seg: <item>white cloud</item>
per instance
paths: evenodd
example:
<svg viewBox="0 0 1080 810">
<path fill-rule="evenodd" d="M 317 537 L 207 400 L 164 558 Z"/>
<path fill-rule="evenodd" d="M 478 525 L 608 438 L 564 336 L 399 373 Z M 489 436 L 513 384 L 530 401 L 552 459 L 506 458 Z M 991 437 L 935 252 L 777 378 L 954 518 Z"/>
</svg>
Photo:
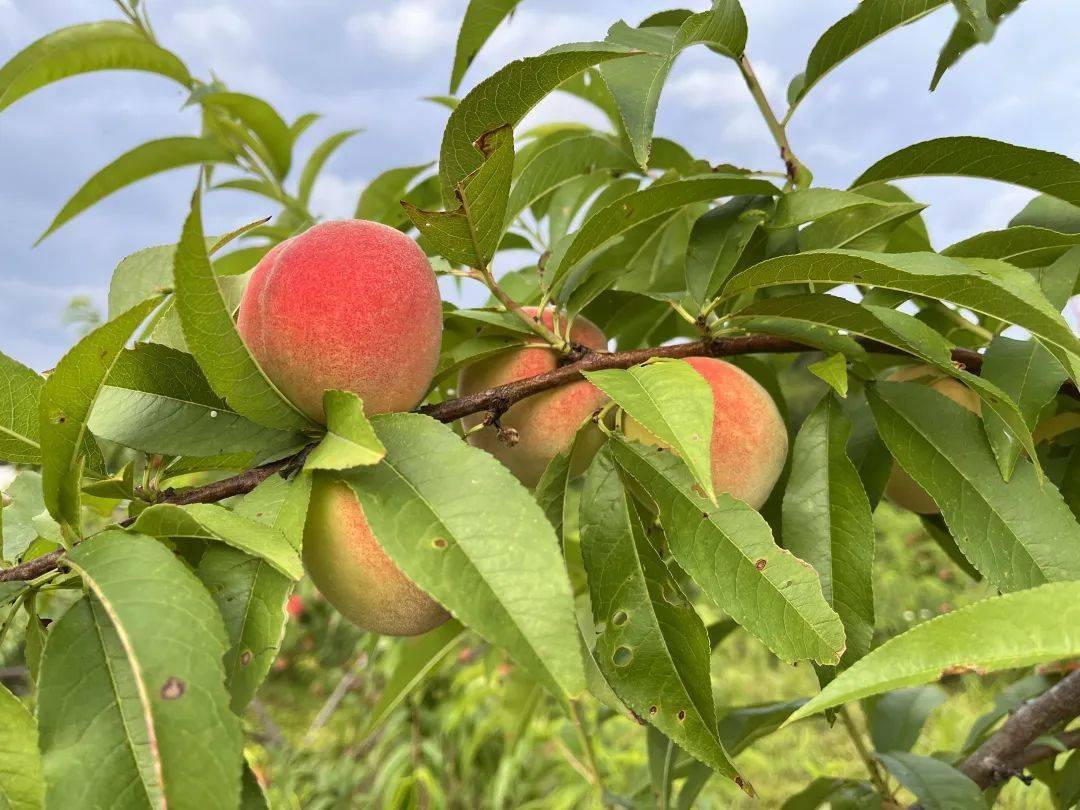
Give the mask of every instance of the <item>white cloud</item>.
<svg viewBox="0 0 1080 810">
<path fill-rule="evenodd" d="M 391 8 L 379 10 L 357 12 L 346 21 L 346 31 L 353 40 L 366 46 L 373 45 L 384 53 L 404 61 L 418 61 L 433 54 L 456 36 L 457 27 L 445 8 L 442 0 L 406 0 L 393 3 Z"/>
<path fill-rule="evenodd" d="M 701 67 L 677 74 L 666 84 L 662 104 L 672 102 L 693 110 L 708 110 L 718 118 L 721 137 L 733 141 L 753 141 L 767 136 L 767 130 L 750 92 L 735 66 L 725 65 L 720 67 Z M 768 62 L 762 61 L 755 65 L 755 72 L 766 95 L 773 103 L 782 96 L 780 72 Z"/>
<path fill-rule="evenodd" d="M 254 40 L 254 33 L 248 21 L 234 10 L 225 5 L 217 5 L 204 8 L 178 11 L 173 17 L 174 29 L 189 41 L 205 46 L 225 46 L 233 49 L 238 45 L 248 45 Z"/>
<path fill-rule="evenodd" d="M 360 192 L 365 185 L 363 181 L 348 180 L 336 174 L 324 171 L 319 177 L 312 191 L 311 210 L 318 215 L 330 219 L 352 218 Z"/>
</svg>

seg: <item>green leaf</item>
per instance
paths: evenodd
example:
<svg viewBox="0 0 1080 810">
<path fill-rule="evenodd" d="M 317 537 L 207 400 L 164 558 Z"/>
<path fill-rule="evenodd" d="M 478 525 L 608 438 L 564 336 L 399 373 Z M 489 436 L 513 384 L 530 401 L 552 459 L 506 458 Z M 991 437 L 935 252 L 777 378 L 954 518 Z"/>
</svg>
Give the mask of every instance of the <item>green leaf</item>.
<svg viewBox="0 0 1080 810">
<path fill-rule="evenodd" d="M 235 509 L 235 514 L 273 527 L 282 533 L 293 548 L 300 551 L 312 486 L 312 475 L 301 473 L 289 479 L 277 474 L 266 479 L 244 497 Z"/>
<path fill-rule="evenodd" d="M 963 136 L 934 139 L 909 146 L 881 159 L 867 170 L 852 184 L 853 188 L 875 181 L 921 176 L 960 176 L 996 180 L 1039 191 L 1069 203 L 1080 204 L 1080 163 L 1057 153 L 1019 146 L 981 137 Z"/>
<path fill-rule="evenodd" d="M 50 628 L 39 680 L 38 717 L 45 778 L 50 807 L 123 806 L 231 808 L 239 801 L 242 758 L 242 739 L 239 720 L 230 712 L 221 659 L 228 643 L 216 606 L 198 580 L 173 553 L 152 538 L 108 530 L 75 548 L 65 560 L 91 591 Z"/>
<path fill-rule="evenodd" d="M 284 634 L 287 617 L 285 606 L 292 589 L 292 581 L 262 559 L 223 545 L 214 544 L 200 557 L 197 574 L 213 598 L 224 621 L 230 644 L 224 658 L 227 686 L 231 695 L 231 708 L 234 713 L 241 714 L 270 670 Z"/>
<path fill-rule="evenodd" d="M 914 250 L 930 250 L 928 243 L 890 251 L 897 233 L 926 208 L 921 202 L 897 201 L 874 204 L 870 203 L 842 210 L 826 215 L 803 228 L 798 235 L 798 243 L 801 251 L 842 248 L 888 252 L 910 252 Z"/>
<path fill-rule="evenodd" d="M 864 206 L 894 206 L 898 203 L 891 203 L 848 191 L 817 187 L 813 188 L 798 189 L 782 194 L 778 199 L 775 211 L 767 222 L 767 228 L 778 230 L 800 226 L 836 213 Z"/>
<path fill-rule="evenodd" d="M 514 61 L 480 83 L 461 100 L 448 119 L 440 149 L 439 174 L 444 201 L 448 206 L 455 203 L 455 187 L 483 163 L 483 155 L 472 146 L 480 136 L 504 125 L 514 126 L 541 100 L 566 80 L 587 68 L 607 60 L 634 56 L 634 51 L 605 43 L 578 43 L 557 48 L 542 55 Z"/>
<path fill-rule="evenodd" d="M 843 673 L 791 716 L 785 725 L 841 704 L 904 687 L 914 686 L 938 680 L 945 668 L 956 666 L 976 667 L 988 672 L 1018 668 L 1074 657 L 1080 653 L 1080 581 L 1054 583 L 990 598 L 929 620 L 885 642 Z"/>
<path fill-rule="evenodd" d="M 877 754 L 878 758 L 898 781 L 916 796 L 921 807 L 931 810 L 974 810 L 987 807 L 981 788 L 962 772 L 939 759 L 902 752 L 893 752 L 886 754 Z"/>
<path fill-rule="evenodd" d="M 996 231 L 985 232 L 968 238 L 946 248 L 941 253 L 948 256 L 1000 259 L 1023 268 L 1045 267 L 1055 261 L 1071 248 L 1080 245 L 1080 234 L 1061 233 L 1044 228 L 1029 226 L 1018 226 Z"/>
<path fill-rule="evenodd" d="M 139 180 L 175 168 L 213 163 L 229 163 L 233 159 L 230 151 L 217 141 L 194 137 L 172 137 L 147 142 L 125 153 L 106 166 L 85 182 L 65 204 L 48 228 L 38 239 L 38 244 L 65 223 L 80 213 L 111 194 Z"/>
<path fill-rule="evenodd" d="M 161 302 L 161 297 L 148 300 L 100 326 L 77 343 L 61 360 L 46 382 L 42 391 L 40 410 L 40 432 L 42 455 L 42 474 L 45 503 L 50 513 L 63 526 L 67 526 L 77 534 L 80 526 L 80 487 L 86 451 L 87 425 L 91 410 L 126 343 L 137 328 Z"/>
<path fill-rule="evenodd" d="M 545 148 L 526 163 L 514 181 L 504 220 L 504 226 L 509 226 L 525 209 L 551 192 L 578 177 L 606 170 L 632 170 L 635 164 L 624 151 L 609 138 L 596 134 L 586 134 L 567 138 Z"/>
<path fill-rule="evenodd" d="M 39 401 L 45 381 L 39 374 L 0 352 L 0 459 L 11 464 L 41 464 L 39 412 Z"/>
<path fill-rule="evenodd" d="M 679 564 L 708 597 L 785 662 L 811 659 L 828 665 L 838 662 L 844 648 L 843 625 L 823 597 L 820 581 L 812 568 L 789 552 L 776 546 L 767 523 L 753 508 L 725 494 L 718 494 L 718 507 L 693 492 L 694 481 L 680 460 L 669 452 L 614 438 L 610 444 L 617 463 L 655 502 L 671 553 Z"/>
<path fill-rule="evenodd" d="M 175 301 L 187 343 L 214 390 L 238 413 L 260 425 L 281 430 L 296 431 L 311 427 L 312 423 L 293 406 L 267 378 L 240 338 L 230 308 L 226 302 L 219 281 L 214 274 L 207 255 L 201 217 L 201 195 L 198 189 L 192 199 L 191 211 L 185 223 L 174 261 Z"/>
<path fill-rule="evenodd" d="M 41 771 L 41 758 L 37 747 L 38 733 L 34 719 L 21 702 L 0 684 L 0 805 L 9 810 L 37 810 L 44 806 L 44 783 Z"/>
<path fill-rule="evenodd" d="M 383 725 L 392 713 L 424 679 L 459 643 L 465 628 L 457 621 L 451 620 L 420 636 L 399 642 L 399 656 L 396 665 L 383 686 L 377 702 L 367 713 L 365 721 L 355 736 L 357 744 L 364 742 Z"/>
<path fill-rule="evenodd" d="M 1015 10 L 1023 0 L 953 0 L 961 10 L 961 19 L 956 23 L 940 54 L 930 86 L 931 91 L 935 90 L 944 73 L 962 57 L 964 53 L 980 42 L 989 42 L 997 24 L 1008 14 Z M 974 7 L 972 11 L 977 11 L 979 18 L 974 27 L 969 19 L 965 19 L 962 6 Z"/>
<path fill-rule="evenodd" d="M 712 200 L 722 196 L 751 194 L 772 195 L 778 191 L 770 182 L 737 175 L 715 174 L 688 178 L 650 186 L 617 199 L 590 215 L 575 234 L 557 248 L 546 268 L 552 287 L 556 287 L 565 275 L 576 265 L 601 248 L 612 243 L 615 238 L 639 224 L 693 203 Z"/>
<path fill-rule="evenodd" d="M 476 142 L 476 149 L 486 157 L 480 167 L 454 187 L 460 207 L 450 211 L 440 212 L 424 211 L 409 203 L 402 202 L 407 215 L 420 232 L 440 254 L 452 262 L 478 268 L 488 268 L 501 240 L 514 160 L 513 130 L 506 125 L 486 133 Z"/>
<path fill-rule="evenodd" d="M 935 501 L 961 551 L 986 578 L 1001 591 L 1017 590 L 1059 580 L 1080 579 L 1080 528 L 1056 488 L 1046 481 L 1040 485 L 1031 462 L 1021 459 L 1008 483 L 997 474 L 994 456 L 988 447 L 979 417 L 929 388 L 918 384 L 879 382 L 867 392 L 880 435 L 899 464 Z"/>
<path fill-rule="evenodd" d="M 618 107 L 624 128 L 638 163 L 642 170 L 648 168 L 654 124 L 662 88 L 676 59 L 683 49 L 695 44 L 707 44 L 710 49 L 734 59 L 742 55 L 746 43 L 747 23 L 738 0 L 716 0 L 711 10 L 688 16 L 676 27 L 645 26 L 635 29 L 622 22 L 616 23 L 608 33 L 605 41 L 643 51 L 642 55 L 634 59 L 611 61 L 600 65 L 599 70 Z"/>
<path fill-rule="evenodd" d="M 460 86 L 462 78 L 484 44 L 508 15 L 512 13 L 521 0 L 471 0 L 465 12 L 457 40 L 449 87 L 450 94 L 456 94 Z"/>
<path fill-rule="evenodd" d="M 870 705 L 866 713 L 868 729 L 875 749 L 881 752 L 910 751 L 914 746 L 930 714 L 947 700 L 948 694 L 936 684 L 889 691 L 868 701 Z"/>
<path fill-rule="evenodd" d="M 771 202 L 770 198 L 757 196 L 735 198 L 712 209 L 697 219 L 692 228 L 686 255 L 685 273 L 688 293 L 701 308 L 707 303 L 736 268 L 754 235 L 765 220 L 767 208 Z"/>
<path fill-rule="evenodd" d="M 682 360 L 657 360 L 633 368 L 584 372 L 584 376 L 606 394 L 633 419 L 665 447 L 675 450 L 683 460 L 707 498 L 715 504 L 716 498 L 712 477 L 713 399 L 711 386 L 690 364 Z"/>
<path fill-rule="evenodd" d="M 1064 233 L 1080 233 L 1080 208 L 1048 195 L 1039 195 L 1033 199 L 1017 214 L 1008 223 L 1009 227 L 1030 226 L 1044 228 Z"/>
<path fill-rule="evenodd" d="M 734 779 L 739 775 L 718 738 L 709 672 L 710 646 L 705 626 L 646 537 L 620 480 L 608 445 L 598 453 L 587 472 L 581 500 L 581 550 L 587 572 L 594 620 L 604 630 L 597 636 L 594 656 L 601 671 L 617 695 L 636 715 L 652 724 L 685 750 L 718 772 Z"/>
<path fill-rule="evenodd" d="M 360 195 L 354 217 L 389 224 L 399 222 L 403 217 L 399 202 L 405 195 L 410 183 L 420 174 L 430 168 L 432 163 L 422 165 L 393 168 L 381 173 L 364 188 Z"/>
<path fill-rule="evenodd" d="M 20 581 L 0 581 L 0 605 L 8 605 L 21 595 L 28 587 L 27 583 Z"/>
<path fill-rule="evenodd" d="M 133 25 L 116 21 L 104 21 L 73 26 L 54 31 L 31 44 L 13 57 L 0 69 L 0 110 L 5 109 L 19 99 L 46 85 L 68 77 L 99 70 L 125 69 L 155 73 L 174 80 L 187 87 L 192 81 L 186 67 L 174 54 L 156 45 Z"/>
<path fill-rule="evenodd" d="M 1035 341 L 1020 341 L 998 335 L 994 338 L 985 353 L 981 374 L 983 379 L 997 386 L 1017 404 L 1028 430 L 1034 430 L 1045 407 L 1054 400 L 1061 385 L 1066 379 L 1066 371 L 1047 349 Z M 987 409 L 982 415 L 987 435 L 997 457 L 1006 459 L 1006 478 L 1010 476 L 1021 451 L 1021 444 L 1007 428 L 997 411 Z"/>
<path fill-rule="evenodd" d="M 324 165 L 337 149 L 352 137 L 363 130 L 353 129 L 342 131 L 330 136 L 312 151 L 301 173 L 298 186 L 298 199 L 305 208 L 310 202 L 311 194 L 317 179 Z"/>
<path fill-rule="evenodd" d="M 450 428 L 418 414 L 387 414 L 371 420 L 387 454 L 379 464 L 350 471 L 342 478 L 355 490 L 374 536 L 401 570 L 465 624 L 507 652 L 557 695 L 580 693 L 585 684 L 569 582 L 553 530 L 527 490 L 494 457 L 463 443 Z"/>
<path fill-rule="evenodd" d="M 793 444 L 790 475 L 783 498 L 782 525 L 784 547 L 814 567 L 820 577 L 825 599 L 839 616 L 845 630 L 846 648 L 840 666 L 848 666 L 869 651 L 874 631 L 873 567 L 875 537 L 871 508 L 857 470 L 845 452 L 852 425 L 834 396 L 826 395 L 805 420 Z"/>
<path fill-rule="evenodd" d="M 111 278 L 108 299 L 108 318 L 112 319 L 155 294 L 162 294 L 172 286 L 172 268 L 176 245 L 160 245 L 140 250 L 124 258 L 116 267 Z"/>
<path fill-rule="evenodd" d="M 24 606 L 27 616 L 27 621 L 25 633 L 24 656 L 31 683 L 36 684 L 40 670 L 41 658 L 46 641 L 46 629 L 38 613 L 36 601 L 37 593 L 31 593 L 24 602 Z"/>
<path fill-rule="evenodd" d="M 930 253 L 880 254 L 841 250 L 811 252 L 768 259 L 733 275 L 723 289 L 723 297 L 729 297 L 773 286 L 805 283 L 862 284 L 947 300 L 978 313 L 988 315 L 1023 327 L 1042 340 L 1070 353 L 1080 353 L 1080 342 L 1026 274 L 1003 263 L 972 265 Z"/>
<path fill-rule="evenodd" d="M 355 393 L 336 390 L 326 390 L 323 397 L 323 404 L 327 419 L 327 433 L 320 443 L 308 456 L 304 466 L 308 470 L 344 470 L 359 466 L 375 464 L 385 457 L 385 450 L 364 413 L 362 400 Z"/>
<path fill-rule="evenodd" d="M 204 456 L 251 451 L 260 457 L 301 445 L 305 440 L 297 434 L 260 426 L 239 415 L 214 393 L 192 356 L 158 344 L 139 344 L 132 350 L 126 350 L 119 357 L 92 411 L 89 423 L 90 430 L 98 437 L 149 453 L 188 456 Z"/>
<path fill-rule="evenodd" d="M 19 560 L 38 536 L 41 518 L 49 518 L 43 498 L 41 474 L 33 470 L 22 470 L 9 486 L 5 494 L 12 500 L 3 510 L 2 518 L 3 530 L 2 559 L 12 562 Z M 57 526 L 55 535 L 49 537 L 59 541 L 59 530 Z"/>
<path fill-rule="evenodd" d="M 201 96 L 200 104 L 221 108 L 236 118 L 258 138 L 256 149 L 277 178 L 282 179 L 287 175 L 290 167 L 294 139 L 289 127 L 273 107 L 262 99 L 246 94 L 231 92 L 216 92 Z"/>
<path fill-rule="evenodd" d="M 194 538 L 221 542 L 266 561 L 281 573 L 295 581 L 301 578 L 303 571 L 299 556 L 282 532 L 264 523 L 243 516 L 215 504 L 172 505 L 163 503 L 150 506 L 141 512 L 131 528 L 135 532 L 157 537 Z"/>
<path fill-rule="evenodd" d="M 807 370 L 827 384 L 840 396 L 846 398 L 848 390 L 847 360 L 843 353 L 834 353 L 821 360 L 807 365 Z"/>
<path fill-rule="evenodd" d="M 841 62 L 885 34 L 902 26 L 911 23 L 945 4 L 948 0 L 864 0 L 848 15 L 829 28 L 815 44 L 809 56 L 802 85 L 792 104 L 792 109 L 802 100 L 812 87 Z"/>
<path fill-rule="evenodd" d="M 240 810 L 270 810 L 270 805 L 256 777 L 249 764 L 245 762 L 242 780 L 242 790 L 240 802 Z"/>
</svg>

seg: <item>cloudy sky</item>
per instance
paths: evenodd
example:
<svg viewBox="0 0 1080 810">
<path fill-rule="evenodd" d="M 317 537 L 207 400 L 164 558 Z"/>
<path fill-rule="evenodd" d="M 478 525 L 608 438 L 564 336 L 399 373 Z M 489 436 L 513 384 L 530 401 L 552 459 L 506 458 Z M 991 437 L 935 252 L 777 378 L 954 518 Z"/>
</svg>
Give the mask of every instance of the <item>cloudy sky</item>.
<svg viewBox="0 0 1080 810">
<path fill-rule="evenodd" d="M 454 42 L 465 0 L 148 0 L 158 37 L 200 76 L 218 75 L 234 90 L 264 95 L 289 119 L 312 110 L 325 115 L 301 142 L 307 149 L 333 131 L 362 126 L 366 131 L 336 155 L 315 190 L 315 210 L 328 217 L 349 216 L 364 184 L 387 167 L 426 162 L 436 154 L 447 111 L 420 98 L 446 92 Z M 123 190 L 62 228 L 37 248 L 30 247 L 69 195 L 98 168 L 146 139 L 197 132 L 198 123 L 177 85 L 155 76 L 101 72 L 56 84 L 0 112 L 0 350 L 40 369 L 52 366 L 74 337 L 60 320 L 69 297 L 84 293 L 103 305 L 111 270 L 123 256 L 148 245 L 176 242 L 194 179 L 193 169 L 176 171 Z M 874 160 L 912 142 L 947 135 L 981 135 L 1080 157 L 1080 51 L 1076 47 L 1080 5 L 1070 0 L 1029 0 L 1000 30 L 992 45 L 970 52 L 931 95 L 926 91 L 937 53 L 955 18 L 949 7 L 876 43 L 832 72 L 804 101 L 788 129 L 793 148 L 824 186 L 844 187 Z M 701 157 L 759 168 L 777 168 L 775 149 L 732 63 L 700 48 L 688 51 L 676 66 L 661 101 L 656 133 L 677 138 Z M 525 0 L 510 24 L 499 31 L 466 76 L 465 89 L 510 60 L 568 41 L 598 39 L 621 16 L 634 23 L 651 12 L 675 5 L 705 8 L 708 1 L 615 0 Z M 807 54 L 820 33 L 854 6 L 854 0 L 742 0 L 750 25 L 748 53 L 773 102 L 781 111 L 787 81 L 804 67 Z M 905 183 L 914 196 L 932 205 L 927 214 L 937 248 L 982 230 L 1002 227 L 1031 195 L 1023 190 L 978 181 L 929 179 Z M 0 0 L 0 63 L 38 37 L 60 26 L 117 16 L 110 0 Z M 207 198 L 206 230 L 217 233 L 270 212 L 254 196 L 222 191 Z M 558 93 L 532 114 L 531 121 L 579 119 L 602 124 L 588 107 Z"/>
</svg>

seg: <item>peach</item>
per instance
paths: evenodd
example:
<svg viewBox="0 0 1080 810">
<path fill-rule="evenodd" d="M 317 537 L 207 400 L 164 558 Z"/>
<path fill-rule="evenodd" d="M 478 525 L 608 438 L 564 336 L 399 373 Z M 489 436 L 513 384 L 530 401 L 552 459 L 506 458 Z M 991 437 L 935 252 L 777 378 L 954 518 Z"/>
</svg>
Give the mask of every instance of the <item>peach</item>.
<svg viewBox="0 0 1080 810">
<path fill-rule="evenodd" d="M 303 555 L 305 566 L 315 585 L 331 604 L 349 620 L 368 631 L 390 635 L 414 635 L 424 633 L 446 621 L 450 616 L 441 606 L 404 575 L 387 555 L 373 535 L 355 494 L 347 484 L 320 475 L 313 488 L 304 534 Z"/>
<path fill-rule="evenodd" d="M 968 410 L 977 414 L 981 413 L 981 401 L 976 393 L 955 379 L 932 367 L 925 365 L 910 365 L 902 367 L 888 375 L 885 379 L 899 382 L 925 380 L 930 388 L 947 397 Z M 899 507 L 923 515 L 935 515 L 940 513 L 940 509 L 927 493 L 894 461 L 884 494 L 890 502 Z"/>
<path fill-rule="evenodd" d="M 303 412 L 317 421 L 323 422 L 322 392 L 331 388 L 351 391 L 361 396 L 367 414 L 410 410 L 426 395 L 438 361 L 442 326 L 441 301 L 436 279 L 425 254 L 413 240 L 391 227 L 361 219 L 321 223 L 270 250 L 256 266 L 241 302 L 237 324 L 240 335 L 269 379 Z"/>
<path fill-rule="evenodd" d="M 758 509 L 766 502 L 784 467 L 788 450 L 788 435 L 784 421 L 773 400 L 764 388 L 748 374 L 732 364 L 714 358 L 692 357 L 686 361 L 709 383 L 713 393 L 712 480 L 717 493 L 726 493 Z M 661 445 L 655 437 L 629 416 L 624 416 L 623 429 L 626 437 L 650 444 Z"/>
<path fill-rule="evenodd" d="M 606 401 L 605 395 L 589 382 L 580 381 L 516 402 L 501 418 L 502 427 L 517 431 L 518 441 L 512 448 L 500 440 L 495 429 L 483 429 L 468 436 L 469 443 L 487 451 L 503 463 L 525 486 L 535 486 L 549 462 L 559 453 L 569 449 L 581 424 Z M 558 355 L 553 349 L 545 347 L 538 339 L 536 348 L 524 348 L 501 354 L 466 367 L 459 376 L 459 394 L 466 395 L 554 370 L 558 364 Z M 602 332 L 587 319 L 577 317 L 570 331 L 570 341 L 598 350 L 606 349 L 607 341 Z M 581 471 L 599 446 L 601 438 L 597 429 L 587 440 L 574 462 L 574 474 Z M 465 416 L 463 423 L 467 430 L 485 421 L 486 413 Z M 544 324 L 552 328 L 552 309 L 546 309 L 541 317 Z M 535 317 L 538 308 L 526 307 L 526 312 Z"/>
</svg>

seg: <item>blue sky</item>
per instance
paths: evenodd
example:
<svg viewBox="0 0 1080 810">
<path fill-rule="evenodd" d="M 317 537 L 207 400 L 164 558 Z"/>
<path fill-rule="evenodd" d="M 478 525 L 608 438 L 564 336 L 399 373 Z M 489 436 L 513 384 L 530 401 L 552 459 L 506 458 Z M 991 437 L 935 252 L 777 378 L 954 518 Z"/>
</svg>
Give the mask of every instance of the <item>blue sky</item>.
<svg viewBox="0 0 1080 810">
<path fill-rule="evenodd" d="M 269 98 L 288 119 L 312 110 L 325 115 L 301 142 L 308 148 L 340 128 L 366 129 L 330 162 L 315 193 L 314 209 L 325 216 L 348 216 L 364 184 L 387 167 L 428 161 L 436 155 L 446 111 L 419 98 L 445 91 L 464 0 L 148 0 L 159 38 L 204 78 L 212 70 L 234 89 Z M 62 228 L 37 248 L 30 247 L 69 195 L 91 174 L 125 150 L 151 138 L 197 132 L 197 120 L 177 86 L 156 76 L 101 72 L 52 85 L 0 114 L 0 350 L 40 369 L 52 366 L 74 338 L 60 320 L 69 297 L 83 293 L 103 304 L 111 271 L 122 257 L 142 247 L 176 241 L 194 180 L 192 170 L 174 171 L 120 192 Z M 955 134 L 982 135 L 1080 157 L 1080 54 L 1076 46 L 1080 4 L 1067 0 L 1029 0 L 1000 30 L 992 45 L 971 51 L 931 95 L 926 89 L 938 51 L 955 18 L 948 7 L 878 42 L 832 72 L 804 101 L 788 129 L 794 150 L 814 172 L 817 185 L 843 187 L 878 158 L 914 141 Z M 656 133 L 676 138 L 701 157 L 759 168 L 777 168 L 776 150 L 732 63 L 703 49 L 691 49 L 677 63 L 661 101 Z M 466 76 L 465 89 L 509 60 L 570 41 L 602 38 L 607 26 L 624 16 L 631 23 L 654 11 L 675 5 L 704 8 L 708 3 L 623 0 L 525 0 L 510 24 L 499 31 Z M 748 53 L 767 91 L 781 111 L 787 80 L 803 69 L 810 47 L 824 29 L 854 6 L 853 0 L 744 0 L 750 31 Z M 978 181 L 929 179 L 904 183 L 911 194 L 932 205 L 927 214 L 937 248 L 975 232 L 1003 226 L 1031 195 L 1023 190 Z M 110 0 L 0 0 L 0 62 L 57 26 L 117 16 Z M 209 196 L 204 214 L 208 232 L 222 232 L 270 212 L 256 197 L 223 191 Z M 587 106 L 557 93 L 532 114 L 530 121 L 581 119 L 602 124 Z"/>
</svg>

